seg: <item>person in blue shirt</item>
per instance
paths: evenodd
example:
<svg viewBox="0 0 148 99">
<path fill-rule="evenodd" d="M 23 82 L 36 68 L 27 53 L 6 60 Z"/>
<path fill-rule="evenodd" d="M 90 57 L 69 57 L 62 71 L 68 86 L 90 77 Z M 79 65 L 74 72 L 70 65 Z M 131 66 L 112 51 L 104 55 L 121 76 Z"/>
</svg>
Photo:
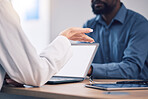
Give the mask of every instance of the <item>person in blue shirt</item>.
<svg viewBox="0 0 148 99">
<path fill-rule="evenodd" d="M 88 74 L 89 76 L 93 76 L 93 78 L 100 79 L 98 78 L 109 79 L 148 79 L 148 20 L 141 15 L 137 13 L 126 8 L 123 3 L 119 0 L 91 0 L 91 3 L 92 9 L 96 17 L 89 20 L 84 24 L 84 28 L 91 28 L 93 29 L 93 33 L 86 34 L 89 36 L 95 39 L 95 43 L 99 43 L 99 47 Z"/>
</svg>

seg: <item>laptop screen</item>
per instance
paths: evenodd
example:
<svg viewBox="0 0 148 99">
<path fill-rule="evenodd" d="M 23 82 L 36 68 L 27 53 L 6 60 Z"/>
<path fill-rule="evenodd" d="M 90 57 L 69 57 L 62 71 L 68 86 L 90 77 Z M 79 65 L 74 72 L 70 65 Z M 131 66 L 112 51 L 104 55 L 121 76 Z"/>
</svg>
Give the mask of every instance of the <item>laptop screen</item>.
<svg viewBox="0 0 148 99">
<path fill-rule="evenodd" d="M 68 61 L 65 65 L 55 76 L 59 76 L 74 77 L 79 77 L 84 78 L 87 74 L 91 64 L 96 53 L 98 46 L 98 44 L 73 44 L 72 46 L 73 54 L 69 61 Z"/>
</svg>

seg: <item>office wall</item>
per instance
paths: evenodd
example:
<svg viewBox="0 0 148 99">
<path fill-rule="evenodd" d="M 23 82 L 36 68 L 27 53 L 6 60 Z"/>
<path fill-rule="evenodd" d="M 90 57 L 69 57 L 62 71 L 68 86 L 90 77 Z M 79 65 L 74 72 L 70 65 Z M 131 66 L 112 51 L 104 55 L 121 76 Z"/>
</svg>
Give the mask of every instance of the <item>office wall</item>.
<svg viewBox="0 0 148 99">
<path fill-rule="evenodd" d="M 92 0 L 51 0 L 51 32 L 51 39 L 49 40 L 52 40 L 58 35 L 60 31 L 64 30 L 65 28 L 72 27 L 82 27 L 86 20 L 92 18 L 94 16 L 91 11 L 90 2 Z M 146 17 L 148 18 L 148 13 L 147 8 L 148 10 L 147 3 L 148 5 L 148 0 L 121 0 L 126 6 L 126 7 L 131 9 L 142 14 Z"/>
<path fill-rule="evenodd" d="M 148 19 L 148 11 L 147 10 L 148 8 L 147 3 L 148 5 L 148 0 L 121 0 L 125 5 L 126 7 L 135 11 L 143 15 L 144 16 Z"/>
<path fill-rule="evenodd" d="M 25 33 L 29 39 L 36 49 L 38 53 L 42 51 L 42 49 L 44 49 L 48 44 L 50 40 L 50 0 L 22 0 L 24 1 L 20 0 L 11 0 L 12 3 L 15 9 L 19 15 L 20 17 L 22 27 Z M 38 7 L 37 5 L 36 7 L 36 3 L 39 3 Z M 33 15 L 34 14 L 36 15 Z"/>
<path fill-rule="evenodd" d="M 94 16 L 93 15 L 91 12 L 90 1 L 91 0 L 51 0 L 51 40 L 52 40 L 63 30 L 69 27 L 82 27 L 82 24 L 88 19 Z"/>
</svg>

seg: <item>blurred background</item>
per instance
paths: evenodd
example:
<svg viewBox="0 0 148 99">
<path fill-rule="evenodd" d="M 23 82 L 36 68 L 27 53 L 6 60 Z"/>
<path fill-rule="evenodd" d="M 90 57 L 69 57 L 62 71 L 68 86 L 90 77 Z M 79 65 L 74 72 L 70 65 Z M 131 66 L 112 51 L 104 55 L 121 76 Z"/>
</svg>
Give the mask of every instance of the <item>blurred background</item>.
<svg viewBox="0 0 148 99">
<path fill-rule="evenodd" d="M 36 48 L 38 53 L 40 53 L 42 49 L 44 49 L 51 41 L 55 39 L 55 38 L 60 32 L 69 27 L 82 27 L 85 22 L 95 16 L 92 14 L 90 3 L 91 5 L 91 0 L 11 0 L 12 3 L 17 13 L 19 14 L 23 30 L 31 42 L 35 47 Z M 143 15 L 148 19 L 148 13 L 147 8 L 148 0 L 121 0 L 125 5 L 126 7 L 135 11 Z"/>
</svg>

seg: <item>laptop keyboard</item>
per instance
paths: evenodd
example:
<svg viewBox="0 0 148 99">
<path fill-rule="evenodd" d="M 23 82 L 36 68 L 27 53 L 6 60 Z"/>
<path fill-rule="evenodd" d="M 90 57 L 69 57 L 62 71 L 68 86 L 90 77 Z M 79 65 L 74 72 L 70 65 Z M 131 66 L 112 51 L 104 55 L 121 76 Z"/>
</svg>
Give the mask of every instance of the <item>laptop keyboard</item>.
<svg viewBox="0 0 148 99">
<path fill-rule="evenodd" d="M 64 80 L 62 81 L 69 80 L 78 80 L 74 78 L 62 77 L 53 77 L 49 80 L 52 81 L 61 81 Z"/>
<path fill-rule="evenodd" d="M 73 77 L 75 78 L 71 77 L 55 77 L 55 76 L 51 78 L 46 84 L 56 84 L 69 83 L 79 82 L 84 80 L 84 78 L 79 78 Z"/>
</svg>

